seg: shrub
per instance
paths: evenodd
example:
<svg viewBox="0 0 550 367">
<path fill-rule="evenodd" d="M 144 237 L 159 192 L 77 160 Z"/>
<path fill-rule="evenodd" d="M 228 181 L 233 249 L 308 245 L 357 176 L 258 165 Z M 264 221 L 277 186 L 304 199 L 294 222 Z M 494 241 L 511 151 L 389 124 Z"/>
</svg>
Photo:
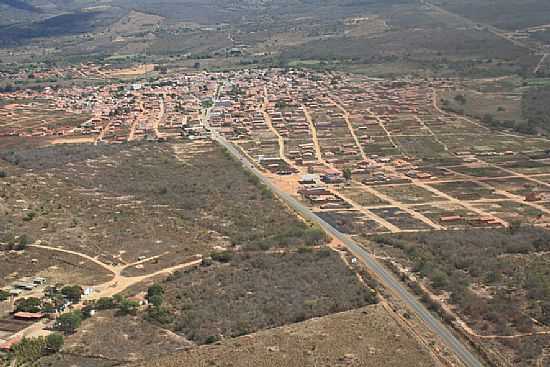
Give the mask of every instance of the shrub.
<svg viewBox="0 0 550 367">
<path fill-rule="evenodd" d="M 9 292 L 2 290 L 0 290 L 0 302 L 9 299 L 10 294 L 9 293 Z"/>
<path fill-rule="evenodd" d="M 29 212 L 23 217 L 23 221 L 32 221 L 36 215 L 37 214 L 33 212 Z"/>
<path fill-rule="evenodd" d="M 306 244 L 311 245 L 320 245 L 325 243 L 327 239 L 327 237 L 325 233 L 322 229 L 318 228 L 309 228 L 305 230 L 304 235 Z"/>
<path fill-rule="evenodd" d="M 211 254 L 211 258 L 216 261 L 224 263 L 230 262 L 233 257 L 233 253 L 230 251 L 223 251 L 221 252 L 215 252 Z"/>
<path fill-rule="evenodd" d="M 46 338 L 46 345 L 47 349 L 55 353 L 60 351 L 64 344 L 64 339 L 63 335 L 56 333 L 55 333 L 48 335 Z"/>
<path fill-rule="evenodd" d="M 147 291 L 147 299 L 150 301 L 151 298 L 158 295 L 162 296 L 164 293 L 164 289 L 161 285 L 157 284 L 153 284 L 155 285 L 150 286 Z"/>
<path fill-rule="evenodd" d="M 165 308 L 161 307 L 150 307 L 147 311 L 145 318 L 148 322 L 159 323 L 164 325 L 173 323 L 175 319 L 173 315 Z"/>
<path fill-rule="evenodd" d="M 33 364 L 45 354 L 46 348 L 46 340 L 42 337 L 37 338 L 23 338 L 20 342 L 13 346 L 13 354 L 17 363 L 16 365 L 29 365 Z"/>
<path fill-rule="evenodd" d="M 118 310 L 117 315 L 122 316 L 132 314 L 130 315 L 135 315 L 139 306 L 139 303 L 135 301 L 128 300 L 127 298 L 123 298 L 119 305 L 118 306 Z"/>
<path fill-rule="evenodd" d="M 74 303 L 79 303 L 81 299 L 83 293 L 83 289 L 79 286 L 78 285 L 74 285 L 72 286 L 66 286 L 62 288 L 61 293 L 62 294 L 69 300 Z"/>
<path fill-rule="evenodd" d="M 40 299 L 33 297 L 29 297 L 31 298 L 26 298 L 18 300 L 15 304 L 16 308 L 16 312 L 40 312 L 41 310 L 42 303 Z"/>
<path fill-rule="evenodd" d="M 164 300 L 164 298 L 162 294 L 156 294 L 148 298 L 149 302 L 149 303 L 157 308 L 161 306 L 163 304 Z"/>
<path fill-rule="evenodd" d="M 67 334 L 71 334 L 75 332 L 81 324 L 82 319 L 83 319 L 82 315 L 80 311 L 75 311 L 63 314 L 56 320 L 55 325 L 55 330 L 62 331 Z"/>
<path fill-rule="evenodd" d="M 219 336 L 215 335 L 209 335 L 205 340 L 205 344 L 212 344 L 220 340 Z"/>
<path fill-rule="evenodd" d="M 97 300 L 94 305 L 95 309 L 99 310 L 103 310 L 112 309 L 116 308 L 116 304 L 113 298 L 109 297 L 102 297 Z"/>
</svg>

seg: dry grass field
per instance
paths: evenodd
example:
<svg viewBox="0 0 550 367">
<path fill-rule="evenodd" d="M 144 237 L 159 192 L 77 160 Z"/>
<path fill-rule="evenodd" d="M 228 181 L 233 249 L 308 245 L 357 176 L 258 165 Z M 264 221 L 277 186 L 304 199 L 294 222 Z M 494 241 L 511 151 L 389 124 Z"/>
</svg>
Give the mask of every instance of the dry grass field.
<svg viewBox="0 0 550 367">
<path fill-rule="evenodd" d="M 189 272 L 177 273 L 161 284 L 165 289 L 165 296 L 168 309 L 176 317 L 172 327 L 197 343 L 248 334 L 262 329 L 275 327 L 312 318 L 356 308 L 376 302 L 376 296 L 358 280 L 355 273 L 346 267 L 335 252 L 327 249 L 317 251 L 280 254 L 253 254 L 235 255 L 226 263 L 199 268 Z"/>
<path fill-rule="evenodd" d="M 141 316 L 114 316 L 114 311 L 102 311 L 94 317 L 85 321 L 77 333 L 67 338 L 65 348 L 66 353 L 84 356 L 101 356 L 112 360 L 129 361 L 157 358 L 167 353 L 172 353 L 190 346 L 190 342 L 183 337 L 144 321 Z"/>
<path fill-rule="evenodd" d="M 0 193 L 4 199 L 5 215 L 1 220 L 7 232 L 13 235 L 26 235 L 32 240 L 43 240 L 53 246 L 101 257 L 108 262 L 125 263 L 136 261 L 138 257 L 171 254 L 160 258 L 150 270 L 154 270 L 183 261 L 196 254 L 209 254 L 215 247 L 242 246 L 248 249 L 305 245 L 310 239 L 308 226 L 291 213 L 265 189 L 243 171 L 216 146 L 184 144 L 181 154 L 176 154 L 171 145 L 142 145 L 122 147 L 118 146 L 62 145 L 38 149 L 7 150 L 0 153 L 5 160 L 0 163 L 7 176 L 1 180 L 7 184 L 0 186 Z"/>
<path fill-rule="evenodd" d="M 494 229 L 408 234 L 373 237 L 374 242 L 382 253 L 396 260 L 424 281 L 426 285 L 452 308 L 470 327 L 469 332 L 474 339 L 501 352 L 501 357 L 516 366 L 532 366 L 543 356 L 550 317 L 548 285 L 550 281 L 547 252 L 549 234 L 547 230 L 527 227 L 517 229 L 501 230 Z"/>
<path fill-rule="evenodd" d="M 405 360 L 407 365 L 420 367 L 436 365 L 427 352 L 393 319 L 385 308 L 380 305 L 373 305 L 359 309 L 314 319 L 291 325 L 263 331 L 249 335 L 222 341 L 213 345 L 203 346 L 162 358 L 141 363 L 136 365 L 140 367 L 213 366 L 223 367 L 236 366 L 303 367 L 368 366 L 401 367 Z"/>
</svg>

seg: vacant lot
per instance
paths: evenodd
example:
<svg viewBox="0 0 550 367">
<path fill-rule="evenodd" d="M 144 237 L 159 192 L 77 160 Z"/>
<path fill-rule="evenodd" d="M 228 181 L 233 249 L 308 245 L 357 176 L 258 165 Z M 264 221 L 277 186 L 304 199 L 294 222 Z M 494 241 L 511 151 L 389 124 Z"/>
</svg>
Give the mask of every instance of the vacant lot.
<svg viewBox="0 0 550 367">
<path fill-rule="evenodd" d="M 33 240 L 42 239 L 53 245 L 101 257 L 112 262 L 134 262 L 141 256 L 163 255 L 170 250 L 170 255 L 161 258 L 166 264 L 177 262 L 196 254 L 209 254 L 215 246 L 240 246 L 250 249 L 303 245 L 321 243 L 317 232 L 311 229 L 277 200 L 254 178 L 248 175 L 216 145 L 203 144 L 157 145 L 138 144 L 121 146 L 63 145 L 37 149 L 29 148 L 4 150 L 0 155 L 6 161 L 0 161 L 1 169 L 8 173 L 8 177 L 1 179 L 8 184 L 0 186 L 0 195 L 4 200 L 1 207 L 5 214 L 0 220 L 6 231 L 16 235 L 26 235 Z"/>
<path fill-rule="evenodd" d="M 524 227 L 507 230 L 492 229 L 376 236 L 374 239 L 384 251 L 397 258 L 400 262 L 425 279 L 435 292 L 447 292 L 448 301 L 478 334 L 503 336 L 545 330 L 550 320 L 550 293 L 547 288 L 550 283 L 549 260 L 546 255 L 549 248 L 550 232 L 532 227 Z M 516 343 L 519 349 L 510 348 L 505 342 L 498 347 L 505 349 L 510 360 L 516 360 L 517 366 L 529 366 L 541 354 L 543 345 L 533 340 L 534 344 Z"/>
<path fill-rule="evenodd" d="M 113 360 L 126 361 L 149 359 L 166 353 L 173 352 L 192 344 L 182 337 L 144 321 L 141 316 L 115 316 L 113 311 L 103 311 L 84 322 L 77 333 L 67 338 L 65 342 L 65 351 L 83 356 L 102 356 Z"/>
<path fill-rule="evenodd" d="M 546 133 L 549 131 L 550 119 L 550 107 L 548 103 L 550 96 L 550 86 L 544 86 L 542 87 L 534 87 L 529 89 L 524 95 L 522 101 L 522 111 L 530 126 L 538 130 Z"/>
<path fill-rule="evenodd" d="M 522 99 L 521 95 L 498 93 L 483 93 L 471 90 L 450 90 L 439 93 L 441 107 L 447 110 L 481 119 L 484 123 L 493 127 L 507 128 L 519 128 L 526 123 L 522 111 Z"/>
<path fill-rule="evenodd" d="M 359 307 L 376 302 L 373 293 L 360 282 L 353 271 L 346 267 L 335 252 L 325 249 L 312 252 L 304 252 L 281 254 L 270 254 L 264 253 L 235 255 L 228 263 L 214 265 L 175 275 L 162 284 L 166 291 L 165 299 L 171 312 L 177 318 L 173 325 L 175 331 L 184 333 L 188 338 L 199 343 L 251 333 L 261 329 L 270 328 Z"/>
<path fill-rule="evenodd" d="M 325 367 L 344 366 L 376 366 L 395 367 L 402 366 L 405 360 L 413 367 L 435 366 L 434 362 L 404 329 L 397 324 L 383 307 L 377 305 L 306 321 L 294 325 L 277 328 L 238 338 L 226 340 L 212 346 L 204 346 L 153 361 L 149 361 L 138 366 L 146 367 L 207 366 L 260 366 L 278 367 L 297 366 Z"/>
</svg>

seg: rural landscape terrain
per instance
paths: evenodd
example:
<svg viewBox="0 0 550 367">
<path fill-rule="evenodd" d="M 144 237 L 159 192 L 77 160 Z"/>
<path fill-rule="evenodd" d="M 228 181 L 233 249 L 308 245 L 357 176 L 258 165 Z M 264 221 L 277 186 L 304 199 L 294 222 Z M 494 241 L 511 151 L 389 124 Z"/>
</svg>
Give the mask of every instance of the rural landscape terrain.
<svg viewBox="0 0 550 367">
<path fill-rule="evenodd" d="M 0 0 L 0 365 L 52 367 L 293 366 L 448 366 L 550 367 L 550 2 L 539 0 L 269 0 L 113 1 Z"/>
</svg>

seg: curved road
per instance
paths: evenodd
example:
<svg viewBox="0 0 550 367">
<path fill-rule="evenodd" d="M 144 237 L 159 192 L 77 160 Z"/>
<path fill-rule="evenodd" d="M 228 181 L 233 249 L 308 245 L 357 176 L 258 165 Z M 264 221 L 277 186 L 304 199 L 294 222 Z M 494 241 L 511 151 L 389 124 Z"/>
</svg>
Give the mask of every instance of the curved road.
<svg viewBox="0 0 550 367">
<path fill-rule="evenodd" d="M 480 367 L 485 366 L 476 355 L 475 355 L 458 339 L 449 330 L 438 318 L 434 317 L 420 301 L 388 270 L 371 256 L 364 248 L 354 241 L 347 235 L 342 233 L 312 212 L 311 210 L 289 194 L 281 190 L 270 182 L 254 165 L 247 160 L 237 148 L 226 140 L 215 131 L 211 137 L 224 147 L 249 170 L 253 173 L 276 194 L 305 218 L 317 224 L 338 239 L 359 259 L 373 272 L 375 273 L 383 285 L 387 287 L 413 310 L 429 329 L 440 338 L 449 349 L 454 352 L 459 359 L 468 367 Z"/>
</svg>

